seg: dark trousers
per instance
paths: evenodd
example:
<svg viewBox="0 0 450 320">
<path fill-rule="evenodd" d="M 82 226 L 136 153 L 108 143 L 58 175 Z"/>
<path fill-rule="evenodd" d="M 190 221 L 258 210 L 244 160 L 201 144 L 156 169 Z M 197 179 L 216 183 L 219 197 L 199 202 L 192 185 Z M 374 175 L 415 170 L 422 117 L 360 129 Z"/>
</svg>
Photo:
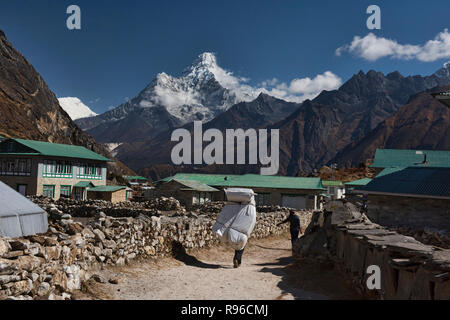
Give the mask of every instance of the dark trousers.
<svg viewBox="0 0 450 320">
<path fill-rule="evenodd" d="M 290 231 L 291 237 L 291 241 L 293 246 L 295 242 L 298 239 L 300 231 L 299 229 L 291 229 Z"/>
<path fill-rule="evenodd" d="M 241 250 L 235 250 L 234 260 L 237 260 L 239 264 L 241 264 L 242 258 L 242 256 L 244 252 L 245 248 Z"/>
</svg>

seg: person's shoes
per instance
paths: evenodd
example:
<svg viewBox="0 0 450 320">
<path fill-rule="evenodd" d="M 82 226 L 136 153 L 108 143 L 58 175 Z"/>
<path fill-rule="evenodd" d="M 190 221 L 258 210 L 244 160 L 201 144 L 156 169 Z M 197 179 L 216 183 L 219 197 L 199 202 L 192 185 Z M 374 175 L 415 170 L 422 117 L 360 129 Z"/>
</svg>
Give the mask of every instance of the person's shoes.
<svg viewBox="0 0 450 320">
<path fill-rule="evenodd" d="M 241 265 L 240 264 L 236 258 L 235 260 L 234 258 L 233 263 L 234 268 L 237 268 Z"/>
</svg>

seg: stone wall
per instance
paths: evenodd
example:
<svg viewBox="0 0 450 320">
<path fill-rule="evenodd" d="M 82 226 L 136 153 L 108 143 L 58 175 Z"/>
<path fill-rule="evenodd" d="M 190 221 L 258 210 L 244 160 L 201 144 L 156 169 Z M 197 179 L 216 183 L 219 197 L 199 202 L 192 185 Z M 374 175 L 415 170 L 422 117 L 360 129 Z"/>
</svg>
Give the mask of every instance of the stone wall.
<svg viewBox="0 0 450 320">
<path fill-rule="evenodd" d="M 385 227 L 408 227 L 417 230 L 423 230 L 424 226 L 430 229 L 434 230 L 443 234 L 450 233 L 450 200 L 440 199 L 430 199 L 392 196 L 374 195 L 369 195 L 368 200 L 368 216 L 370 220 Z"/>
<path fill-rule="evenodd" d="M 49 217 L 49 233 L 20 239 L 0 239 L 0 299 L 70 299 L 70 293 L 81 288 L 83 282 L 89 279 L 95 274 L 95 270 L 103 265 L 124 265 L 138 258 L 162 257 L 172 254 L 172 248 L 181 246 L 188 249 L 209 247 L 218 244 L 218 239 L 211 231 L 219 210 L 212 204 L 198 209 L 198 215 L 194 212 L 184 215 L 162 216 L 134 213 L 127 217 L 111 217 L 99 210 L 97 202 L 91 202 L 96 208 L 84 216 L 96 215 L 85 225 L 74 221 L 73 217 L 59 208 L 70 208 L 75 211 L 75 202 L 67 201 L 54 202 L 40 199 L 41 205 L 44 201 Z M 286 233 L 289 225 L 275 226 L 287 216 L 288 209 L 279 208 L 274 212 L 264 212 L 258 214 L 256 226 L 251 238 L 260 238 Z M 313 214 L 307 211 L 298 212 L 305 226 Z M 155 200 L 156 206 L 166 202 Z M 158 210 L 142 208 L 138 210 Z M 125 210 L 133 211 L 129 208 L 121 208 Z M 205 212 L 212 208 L 216 208 L 210 212 Z"/>
<path fill-rule="evenodd" d="M 309 259 L 326 262 L 332 262 L 340 273 L 362 294 L 369 298 L 390 299 L 450 299 L 450 250 L 442 249 L 423 244 L 415 239 L 384 228 L 377 224 L 373 223 L 365 216 L 360 214 L 356 208 L 349 203 L 334 201 L 328 207 L 328 211 L 315 213 L 304 237 L 299 240 L 294 247 L 294 256 L 296 260 Z M 366 284 L 368 278 L 367 269 L 371 265 L 379 266 L 381 274 L 381 290 L 370 290 Z"/>
</svg>

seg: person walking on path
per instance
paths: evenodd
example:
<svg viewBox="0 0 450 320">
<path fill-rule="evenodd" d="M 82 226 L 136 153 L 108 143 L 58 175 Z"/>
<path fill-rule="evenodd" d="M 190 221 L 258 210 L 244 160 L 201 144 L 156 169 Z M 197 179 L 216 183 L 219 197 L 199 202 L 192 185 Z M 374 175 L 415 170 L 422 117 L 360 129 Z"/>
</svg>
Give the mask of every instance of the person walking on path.
<svg viewBox="0 0 450 320">
<path fill-rule="evenodd" d="M 244 252 L 245 248 L 245 247 L 241 250 L 235 250 L 235 254 L 233 260 L 233 264 L 234 268 L 239 268 L 242 262 L 242 256 Z"/>
<path fill-rule="evenodd" d="M 278 224 L 278 226 L 285 223 L 289 222 L 290 224 L 290 230 L 292 246 L 293 246 L 295 242 L 298 238 L 301 231 L 301 224 L 299 216 L 298 217 L 292 209 L 289 214 L 288 218 Z"/>
</svg>

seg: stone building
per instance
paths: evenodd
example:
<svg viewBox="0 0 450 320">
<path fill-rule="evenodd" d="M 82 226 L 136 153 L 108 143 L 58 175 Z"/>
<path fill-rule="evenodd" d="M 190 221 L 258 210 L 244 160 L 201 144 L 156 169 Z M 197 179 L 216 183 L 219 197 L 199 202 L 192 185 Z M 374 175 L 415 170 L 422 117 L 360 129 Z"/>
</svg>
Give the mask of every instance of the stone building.
<svg viewBox="0 0 450 320">
<path fill-rule="evenodd" d="M 68 197 L 83 200 L 87 198 L 87 188 L 106 185 L 107 163 L 111 160 L 83 147 L 79 146 L 52 143 L 20 139 L 6 139 L 0 143 L 0 180 L 23 195 L 41 195 L 57 199 L 61 197 Z"/>
<path fill-rule="evenodd" d="M 92 187 L 87 189 L 87 198 L 94 200 L 103 200 L 108 201 L 114 203 L 129 201 L 131 197 L 131 190 L 125 186 L 109 186 L 105 185 L 103 186 Z"/>
<path fill-rule="evenodd" d="M 166 182 L 159 184 L 159 186 L 154 193 L 158 196 L 173 197 L 177 199 L 180 203 L 188 208 L 195 204 L 203 204 L 212 201 L 212 199 L 217 198 L 213 196 L 213 194 L 221 191 L 209 186 L 199 181 L 193 180 L 186 180 L 174 178 Z"/>
<path fill-rule="evenodd" d="M 445 231 L 450 232 L 450 168 L 414 167 L 406 168 L 388 168 L 384 170 L 365 186 L 360 188 L 359 191 L 368 195 L 368 217 L 374 222 L 384 226 L 393 227 L 407 227 L 415 229 L 421 229 L 428 228 L 440 231 Z"/>
<path fill-rule="evenodd" d="M 198 194 L 199 201 L 221 201 L 226 199 L 222 189 L 236 187 L 253 189 L 257 194 L 255 198 L 257 205 L 277 205 L 299 209 L 320 209 L 320 195 L 324 190 L 320 178 L 287 177 L 277 176 L 267 176 L 254 174 L 236 175 L 210 174 L 195 174 L 181 173 L 174 176 L 163 179 L 156 183 L 156 190 L 165 190 L 167 196 L 172 196 L 178 199 L 181 198 L 190 199 L 193 193 Z M 189 190 L 182 186 L 188 181 L 195 181 L 196 185 Z M 177 188 L 177 193 L 173 190 L 168 192 L 167 188 Z M 206 186 L 216 190 L 205 190 Z M 168 184 L 173 182 L 178 182 L 178 186 L 176 183 Z M 197 187 L 204 190 L 196 190 Z M 183 192 L 189 192 L 182 195 Z"/>
</svg>

